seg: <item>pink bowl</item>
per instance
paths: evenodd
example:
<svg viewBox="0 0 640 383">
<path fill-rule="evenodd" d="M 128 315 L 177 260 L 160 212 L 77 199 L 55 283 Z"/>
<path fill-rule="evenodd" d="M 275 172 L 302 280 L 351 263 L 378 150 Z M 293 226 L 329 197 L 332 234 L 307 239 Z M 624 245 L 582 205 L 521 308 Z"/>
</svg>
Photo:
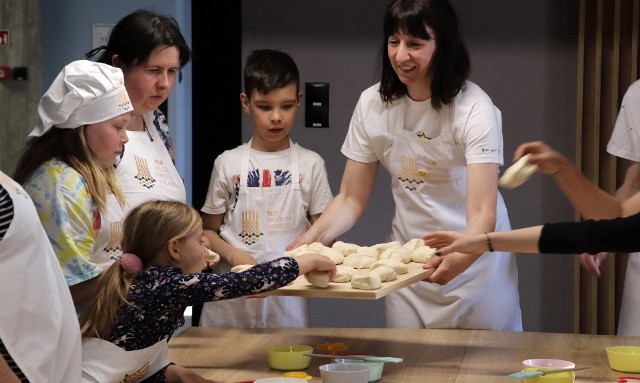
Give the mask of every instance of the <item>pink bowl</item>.
<svg viewBox="0 0 640 383">
<path fill-rule="evenodd" d="M 575 363 L 569 361 L 556 359 L 527 359 L 522 362 L 525 366 L 530 367 L 545 367 L 561 369 L 564 368 L 571 368 L 575 367 Z"/>
</svg>

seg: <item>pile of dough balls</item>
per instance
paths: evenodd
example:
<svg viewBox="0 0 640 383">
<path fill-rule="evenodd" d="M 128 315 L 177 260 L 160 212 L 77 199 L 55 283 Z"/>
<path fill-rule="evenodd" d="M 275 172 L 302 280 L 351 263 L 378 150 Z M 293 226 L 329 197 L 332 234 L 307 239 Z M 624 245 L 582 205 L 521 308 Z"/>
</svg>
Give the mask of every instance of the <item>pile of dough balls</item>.
<svg viewBox="0 0 640 383">
<path fill-rule="evenodd" d="M 332 282 L 343 283 L 351 282 L 351 286 L 356 289 L 369 290 L 379 289 L 383 282 L 396 280 L 398 275 L 408 273 L 407 264 L 411 262 L 426 263 L 435 255 L 436 250 L 424 244 L 423 239 L 413 239 L 404 244 L 396 241 L 368 246 L 364 246 L 338 241 L 334 243 L 332 247 L 328 247 L 318 242 L 307 245 L 303 245 L 293 250 L 285 252 L 285 256 L 294 257 L 301 254 L 310 253 L 325 255 L 334 261 L 337 266 L 337 272 Z M 323 272 L 312 272 L 304 275 L 308 282 L 314 286 L 325 288 L 329 286 L 329 273 Z M 369 273 L 356 275 L 356 269 L 369 269 Z"/>
</svg>

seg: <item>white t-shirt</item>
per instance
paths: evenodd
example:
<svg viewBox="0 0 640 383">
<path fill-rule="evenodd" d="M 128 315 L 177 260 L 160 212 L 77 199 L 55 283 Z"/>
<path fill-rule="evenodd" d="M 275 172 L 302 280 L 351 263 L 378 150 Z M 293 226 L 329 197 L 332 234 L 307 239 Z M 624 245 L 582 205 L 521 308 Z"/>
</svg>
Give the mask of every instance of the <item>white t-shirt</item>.
<svg viewBox="0 0 640 383">
<path fill-rule="evenodd" d="M 236 203 L 242 154 L 244 144 L 236 148 L 224 152 L 216 158 L 211 176 L 207 196 L 201 211 L 208 214 L 229 213 Z M 299 172 L 304 208 L 310 215 L 322 213 L 332 198 L 332 194 L 328 181 L 325 163 L 321 156 L 296 144 L 298 151 Z M 276 152 L 263 152 L 251 149 L 249 161 L 248 187 L 255 187 L 263 185 L 282 186 L 291 184 L 291 156 L 290 149 Z"/>
<path fill-rule="evenodd" d="M 453 139 L 464 148 L 467 164 L 478 163 L 494 163 L 503 164 L 503 140 L 499 120 L 499 113 L 486 93 L 474 83 L 467 81 L 456 97 L 454 113 L 451 122 Z M 378 83 L 362 92 L 352 117 L 348 133 L 342 147 L 342 153 L 349 158 L 359 162 L 368 163 L 380 161 L 388 170 L 390 151 L 397 122 L 397 109 L 394 102 L 386 103 L 381 100 Z M 424 128 L 424 121 L 431 121 L 434 127 L 440 127 L 440 115 L 431 107 L 430 99 L 422 102 L 407 101 L 405 128 L 417 134 L 432 138 L 439 134 L 439 128 L 430 131 Z"/>
<path fill-rule="evenodd" d="M 612 135 L 607 146 L 607 150 L 610 154 L 636 162 L 640 162 L 640 80 L 631 84 L 624 96 Z M 618 326 L 617 334 L 624 336 L 640 336 L 640 324 L 638 320 L 640 316 L 640 296 L 636 293 L 640 282 L 640 254 L 634 252 L 628 259 Z"/>
<path fill-rule="evenodd" d="M 607 146 L 607 150 L 610 154 L 640 163 L 640 80 L 639 80 L 630 85 L 624 96 L 616 122 L 614 130 Z"/>
</svg>

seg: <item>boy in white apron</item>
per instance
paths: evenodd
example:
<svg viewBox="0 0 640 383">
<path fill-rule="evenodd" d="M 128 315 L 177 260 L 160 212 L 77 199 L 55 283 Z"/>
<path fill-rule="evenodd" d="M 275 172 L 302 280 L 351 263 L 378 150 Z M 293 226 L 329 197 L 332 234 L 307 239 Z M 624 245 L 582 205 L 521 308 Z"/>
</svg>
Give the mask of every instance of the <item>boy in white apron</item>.
<svg viewBox="0 0 640 383">
<path fill-rule="evenodd" d="M 288 54 L 272 50 L 259 50 L 251 53 L 247 60 L 244 73 L 245 91 L 241 96 L 243 110 L 252 117 L 254 125 L 253 138 L 247 143 L 223 153 L 216 159 L 205 204 L 202 208 L 205 234 L 209 239 L 212 247 L 230 266 L 266 262 L 282 256 L 288 244 L 310 226 L 309 218 L 314 222 L 332 198 L 323 159 L 319 155 L 292 142 L 289 137 L 301 99 L 298 69 Z M 262 299 L 241 299 L 230 301 L 206 303 L 203 308 L 200 321 L 203 326 L 252 327 L 306 327 L 308 323 L 306 299 L 298 297 L 269 297 Z"/>
</svg>

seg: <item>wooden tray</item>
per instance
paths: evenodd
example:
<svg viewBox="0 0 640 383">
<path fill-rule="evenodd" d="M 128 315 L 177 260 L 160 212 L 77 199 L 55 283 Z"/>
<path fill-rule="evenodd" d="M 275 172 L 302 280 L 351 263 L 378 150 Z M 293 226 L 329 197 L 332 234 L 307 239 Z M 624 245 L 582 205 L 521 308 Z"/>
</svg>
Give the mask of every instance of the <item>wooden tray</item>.
<svg viewBox="0 0 640 383">
<path fill-rule="evenodd" d="M 361 290 L 352 288 L 350 282 L 344 283 L 331 283 L 328 288 L 321 288 L 310 285 L 303 275 L 299 277 L 291 284 L 262 295 L 289 296 L 293 296 L 323 298 L 375 299 L 383 297 L 402 288 L 424 279 L 431 275 L 434 270 L 430 269 L 426 270 L 422 269 L 422 263 L 416 263 L 412 262 L 407 264 L 409 272 L 398 276 L 396 280 L 388 282 L 383 282 L 381 288 L 374 290 Z M 356 274 L 365 275 L 369 273 L 369 269 L 357 269 Z"/>
</svg>

